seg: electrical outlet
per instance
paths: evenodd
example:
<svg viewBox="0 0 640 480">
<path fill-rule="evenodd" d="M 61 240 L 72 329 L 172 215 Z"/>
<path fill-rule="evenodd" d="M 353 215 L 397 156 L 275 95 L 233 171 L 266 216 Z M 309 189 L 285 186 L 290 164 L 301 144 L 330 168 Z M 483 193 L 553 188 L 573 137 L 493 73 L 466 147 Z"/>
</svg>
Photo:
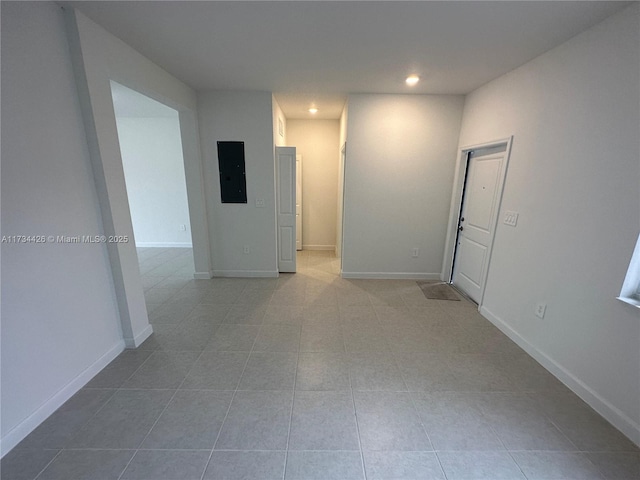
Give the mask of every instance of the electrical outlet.
<svg viewBox="0 0 640 480">
<path fill-rule="evenodd" d="M 545 315 L 547 305 L 544 303 L 538 303 L 535 308 L 535 315 L 541 319 L 543 319 Z"/>
<path fill-rule="evenodd" d="M 186 225 L 182 224 L 179 226 L 179 230 L 182 231 L 186 231 Z"/>
<path fill-rule="evenodd" d="M 248 245 L 244 245 L 243 249 L 243 253 L 245 254 L 249 254 L 250 252 L 250 247 Z"/>
<path fill-rule="evenodd" d="M 413 248 L 411 253 L 411 257 L 416 258 L 419 256 L 419 248 Z"/>
<path fill-rule="evenodd" d="M 255 202 L 255 206 L 258 208 L 264 208 L 265 206 L 265 200 L 263 199 L 256 199 Z"/>
</svg>

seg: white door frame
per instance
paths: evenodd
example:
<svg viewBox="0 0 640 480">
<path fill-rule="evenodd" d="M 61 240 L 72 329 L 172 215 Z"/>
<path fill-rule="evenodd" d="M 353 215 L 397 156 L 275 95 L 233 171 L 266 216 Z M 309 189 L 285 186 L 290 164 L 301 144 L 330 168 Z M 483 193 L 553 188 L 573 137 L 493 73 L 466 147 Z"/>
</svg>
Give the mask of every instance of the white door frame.
<svg viewBox="0 0 640 480">
<path fill-rule="evenodd" d="M 302 175 L 302 154 L 296 154 L 296 250 L 300 252 L 303 248 L 302 230 L 303 214 L 303 204 L 302 191 L 303 187 L 302 182 L 303 182 Z M 299 238 L 299 244 L 297 243 Z"/>
<path fill-rule="evenodd" d="M 458 227 L 464 198 L 468 169 L 468 153 L 477 150 L 505 145 L 505 158 L 500 175 L 498 191 L 497 206 L 492 222 L 492 230 L 482 281 L 481 293 L 478 305 L 478 310 L 482 306 L 484 297 L 496 231 L 500 214 L 502 200 L 511 151 L 513 136 L 510 137 L 475 145 L 460 147 L 455 173 L 446 243 L 441 280 L 451 284 L 453 275 L 453 267 L 456 252 L 458 233 Z"/>
<path fill-rule="evenodd" d="M 340 147 L 340 154 L 338 186 L 338 209 L 336 245 L 335 252 L 340 261 L 340 271 L 342 273 L 343 255 L 344 222 L 344 190 L 345 180 L 346 158 L 346 142 Z"/>
</svg>

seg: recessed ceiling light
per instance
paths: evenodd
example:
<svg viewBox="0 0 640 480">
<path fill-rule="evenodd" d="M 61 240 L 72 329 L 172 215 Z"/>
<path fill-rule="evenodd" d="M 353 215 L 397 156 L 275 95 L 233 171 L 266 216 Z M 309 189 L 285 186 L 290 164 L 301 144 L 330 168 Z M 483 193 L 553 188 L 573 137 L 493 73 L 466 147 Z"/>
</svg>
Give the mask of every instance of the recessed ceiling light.
<svg viewBox="0 0 640 480">
<path fill-rule="evenodd" d="M 318 111 L 319 110 L 315 107 L 310 107 L 308 111 L 312 114 L 316 114 Z"/>
<path fill-rule="evenodd" d="M 420 80 L 419 76 L 415 75 L 411 75 L 407 77 L 406 80 L 407 85 L 411 86 L 415 86 L 419 81 Z"/>
</svg>

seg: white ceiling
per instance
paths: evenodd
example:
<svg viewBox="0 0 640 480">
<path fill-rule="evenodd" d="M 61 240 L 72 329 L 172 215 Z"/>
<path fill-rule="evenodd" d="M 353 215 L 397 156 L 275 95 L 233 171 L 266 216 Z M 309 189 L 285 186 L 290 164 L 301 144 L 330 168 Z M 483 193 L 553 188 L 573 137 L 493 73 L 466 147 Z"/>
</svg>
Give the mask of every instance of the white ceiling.
<svg viewBox="0 0 640 480">
<path fill-rule="evenodd" d="M 287 119 L 306 119 L 310 118 L 327 119 L 338 119 L 341 115 L 345 105 L 347 98 L 346 94 L 308 93 L 275 93 L 276 99 Z M 311 115 L 308 110 L 312 106 L 318 107 L 318 113 Z"/>
<path fill-rule="evenodd" d="M 197 90 L 217 89 L 274 91 L 287 118 L 308 118 L 309 103 L 317 102 L 319 118 L 338 118 L 334 112 L 328 117 L 325 106 L 343 104 L 347 93 L 409 93 L 464 94 L 532 59 L 602 20 L 629 3 L 608 1 L 497 1 L 445 2 L 415 1 L 296 1 L 219 2 L 207 1 L 85 1 L 63 3 L 72 5 L 156 63 Z M 409 73 L 418 73 L 423 80 L 411 89 L 403 83 Z"/>
</svg>

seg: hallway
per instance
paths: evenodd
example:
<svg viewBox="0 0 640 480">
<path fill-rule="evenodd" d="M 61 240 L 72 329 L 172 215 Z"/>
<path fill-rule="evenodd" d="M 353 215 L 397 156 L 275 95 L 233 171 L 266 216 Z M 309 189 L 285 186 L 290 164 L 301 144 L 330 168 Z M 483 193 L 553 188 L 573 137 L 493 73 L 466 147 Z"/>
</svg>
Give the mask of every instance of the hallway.
<svg viewBox="0 0 640 480">
<path fill-rule="evenodd" d="M 427 300 L 414 280 L 347 280 L 339 277 L 339 261 L 328 251 L 299 251 L 298 272 L 271 279 L 219 278 L 193 281 L 190 249 L 140 249 L 141 273 L 154 334 L 138 349 L 125 351 L 2 460 L 2 480 L 143 480 L 273 480 L 510 479 L 639 479 L 640 465 L 638 449 L 478 313 L 473 305 L 465 301 Z"/>
</svg>

